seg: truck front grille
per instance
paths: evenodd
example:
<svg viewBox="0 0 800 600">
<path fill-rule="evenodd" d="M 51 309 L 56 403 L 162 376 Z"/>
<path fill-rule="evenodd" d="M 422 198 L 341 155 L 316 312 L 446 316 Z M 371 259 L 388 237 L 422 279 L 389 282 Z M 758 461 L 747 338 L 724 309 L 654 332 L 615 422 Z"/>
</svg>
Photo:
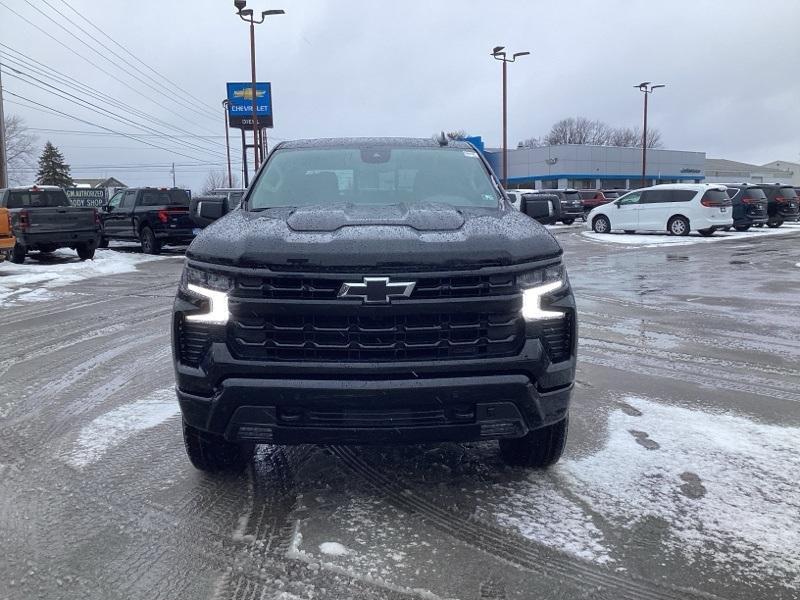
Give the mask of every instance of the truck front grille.
<svg viewBox="0 0 800 600">
<path fill-rule="evenodd" d="M 339 290 L 345 282 L 360 281 L 360 277 L 334 278 L 276 276 L 272 277 L 250 277 L 242 276 L 237 279 L 234 293 L 237 297 L 252 298 L 296 300 L 335 300 Z M 481 297 L 516 293 L 515 277 L 513 273 L 501 273 L 492 275 L 458 275 L 446 277 L 414 277 L 416 283 L 410 299 Z"/>
<path fill-rule="evenodd" d="M 304 314 L 272 314 L 260 316 L 237 316 L 229 326 L 229 338 L 234 355 L 242 359 L 272 361 L 376 361 L 457 359 L 510 356 L 518 353 L 524 341 L 524 324 L 518 312 L 469 314 L 453 313 L 405 315 L 387 314 L 383 316 Z"/>
</svg>

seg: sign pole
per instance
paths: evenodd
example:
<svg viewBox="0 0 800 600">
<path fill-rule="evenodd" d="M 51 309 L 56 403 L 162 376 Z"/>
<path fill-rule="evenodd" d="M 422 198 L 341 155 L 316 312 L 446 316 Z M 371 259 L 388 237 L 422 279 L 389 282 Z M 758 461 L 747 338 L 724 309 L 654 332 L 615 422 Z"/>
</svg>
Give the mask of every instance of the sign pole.
<svg viewBox="0 0 800 600">
<path fill-rule="evenodd" d="M 249 187 L 248 169 L 247 160 L 247 147 L 245 130 L 243 127 L 240 129 L 242 138 L 242 152 L 243 164 L 244 186 L 245 188 Z"/>
<path fill-rule="evenodd" d="M 228 187 L 232 189 L 232 175 L 231 166 L 230 145 L 229 134 L 228 111 L 228 101 L 226 98 L 222 103 L 224 111 L 225 127 L 226 149 L 227 159 L 228 181 Z"/>
</svg>

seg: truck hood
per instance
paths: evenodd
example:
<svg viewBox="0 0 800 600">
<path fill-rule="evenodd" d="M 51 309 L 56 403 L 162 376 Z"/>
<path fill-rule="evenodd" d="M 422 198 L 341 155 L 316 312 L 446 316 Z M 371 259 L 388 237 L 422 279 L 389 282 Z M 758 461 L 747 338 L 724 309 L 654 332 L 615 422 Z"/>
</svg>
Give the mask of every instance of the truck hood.
<svg viewBox="0 0 800 600">
<path fill-rule="evenodd" d="M 553 236 L 540 223 L 513 209 L 481 209 L 423 205 L 419 206 L 363 207 L 332 206 L 297 209 L 276 208 L 258 212 L 235 210 L 214 223 L 198 235 L 187 250 L 187 257 L 192 260 L 245 267 L 272 267 L 283 270 L 290 268 L 299 270 L 316 269 L 327 270 L 401 268 L 467 268 L 484 265 L 513 264 L 561 255 L 561 248 Z"/>
</svg>

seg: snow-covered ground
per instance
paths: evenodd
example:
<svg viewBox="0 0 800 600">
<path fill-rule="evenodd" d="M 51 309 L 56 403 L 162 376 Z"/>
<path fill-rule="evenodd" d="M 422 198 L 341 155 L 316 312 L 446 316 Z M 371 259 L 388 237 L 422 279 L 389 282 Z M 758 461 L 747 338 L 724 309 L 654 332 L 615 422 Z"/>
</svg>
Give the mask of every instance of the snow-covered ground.
<svg viewBox="0 0 800 600">
<path fill-rule="evenodd" d="M 52 289 L 94 277 L 131 272 L 136 270 L 139 264 L 165 258 L 137 253 L 122 252 L 98 249 L 93 260 L 80 261 L 75 251 L 63 248 L 40 260 L 36 257 L 29 256 L 24 263 L 20 265 L 5 261 L 0 264 L 0 306 L 6 306 L 22 302 L 35 302 L 49 299 L 53 297 Z"/>
<path fill-rule="evenodd" d="M 498 523 L 516 529 L 526 537 L 599 563 L 613 562 L 613 543 L 606 541 L 597 525 L 599 519 L 618 529 L 634 530 L 649 521 L 668 524 L 661 541 L 668 552 L 684 555 L 690 562 L 707 561 L 743 580 L 773 573 L 789 579 L 794 587 L 800 587 L 800 529 L 796 526 L 800 513 L 800 499 L 795 474 L 800 472 L 800 457 L 796 450 L 800 429 L 759 423 L 737 415 L 697 411 L 639 397 L 626 397 L 609 418 L 609 438 L 601 451 L 583 458 L 562 461 L 548 473 L 532 473 L 526 480 L 494 489 L 479 510 L 493 514 Z"/>
<path fill-rule="evenodd" d="M 759 228 L 752 228 L 746 232 L 739 232 L 732 230 L 728 232 L 718 231 L 712 236 L 704 237 L 694 231 L 688 236 L 673 236 L 665 232 L 659 232 L 628 234 L 621 232 L 616 232 L 609 234 L 599 234 L 592 231 L 581 232 L 583 236 L 593 241 L 612 244 L 628 245 L 644 247 L 673 246 L 691 245 L 701 243 L 714 243 L 729 240 L 737 240 L 742 241 L 777 235 L 800 235 L 800 223 L 785 223 L 779 228 L 773 229 L 765 227 Z"/>
</svg>

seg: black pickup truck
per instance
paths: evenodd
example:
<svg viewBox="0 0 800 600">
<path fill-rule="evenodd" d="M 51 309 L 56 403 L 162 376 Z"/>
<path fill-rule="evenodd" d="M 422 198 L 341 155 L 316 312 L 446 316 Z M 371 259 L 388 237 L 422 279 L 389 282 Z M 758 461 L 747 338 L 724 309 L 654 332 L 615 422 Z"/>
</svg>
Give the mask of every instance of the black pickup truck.
<svg viewBox="0 0 800 600">
<path fill-rule="evenodd" d="M 63 189 L 55 186 L 32 186 L 0 189 L 0 206 L 8 209 L 11 222 L 11 229 L 17 241 L 10 255 L 10 261 L 17 263 L 23 263 L 29 251 L 49 253 L 61 248 L 69 247 L 76 250 L 81 260 L 92 259 L 100 239 L 100 220 L 97 212 L 94 208 L 72 207 Z"/>
<path fill-rule="evenodd" d="M 195 467 L 210 471 L 244 466 L 257 443 L 388 443 L 499 440 L 501 455 L 508 463 L 541 468 L 556 462 L 564 450 L 576 357 L 576 309 L 558 241 L 540 224 L 512 207 L 485 159 L 468 143 L 405 138 L 353 138 L 284 142 L 276 146 L 249 189 L 240 208 L 205 228 L 190 246 L 173 310 L 173 355 L 186 451 Z"/>
<path fill-rule="evenodd" d="M 112 196 L 100 212 L 102 223 L 102 234 L 101 247 L 107 247 L 109 240 L 140 241 L 143 253 L 158 254 L 164 245 L 179 245 L 191 243 L 198 230 L 189 213 L 190 195 L 186 190 L 175 188 L 158 188 L 146 187 L 120 190 Z"/>
</svg>

